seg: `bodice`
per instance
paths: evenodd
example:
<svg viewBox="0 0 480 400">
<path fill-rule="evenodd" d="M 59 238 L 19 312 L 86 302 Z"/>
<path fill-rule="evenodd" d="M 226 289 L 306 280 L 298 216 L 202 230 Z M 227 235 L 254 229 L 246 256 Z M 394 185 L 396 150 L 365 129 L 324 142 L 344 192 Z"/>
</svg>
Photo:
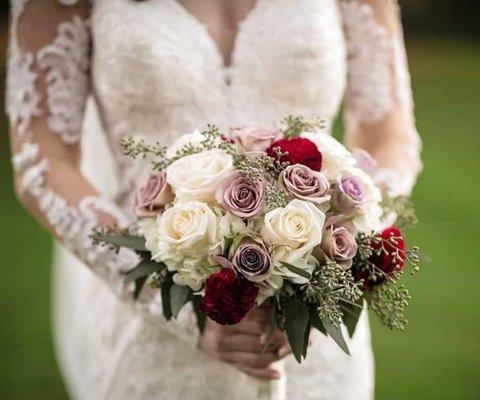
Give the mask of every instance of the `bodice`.
<svg viewBox="0 0 480 400">
<path fill-rule="evenodd" d="M 127 0 L 99 0 L 94 3 L 91 20 L 93 40 L 93 76 L 94 88 L 107 134 L 113 147 L 116 160 L 122 165 L 121 154 L 118 148 L 119 138 L 125 135 L 139 135 L 168 144 L 178 135 L 204 127 L 206 123 L 214 123 L 224 128 L 240 124 L 253 124 L 270 125 L 278 122 L 288 114 L 298 114 L 309 118 L 322 117 L 328 124 L 335 117 L 344 92 L 346 77 L 346 54 L 340 13 L 336 0 L 259 0 L 239 26 L 230 66 L 225 66 L 221 55 L 204 25 L 175 0 L 150 0 L 142 2 Z"/>
</svg>

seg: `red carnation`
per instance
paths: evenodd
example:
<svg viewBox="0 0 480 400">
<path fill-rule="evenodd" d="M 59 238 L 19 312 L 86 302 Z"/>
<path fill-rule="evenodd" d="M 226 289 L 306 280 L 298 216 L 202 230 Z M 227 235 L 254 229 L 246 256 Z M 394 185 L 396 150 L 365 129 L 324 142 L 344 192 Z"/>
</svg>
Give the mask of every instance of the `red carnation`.
<svg viewBox="0 0 480 400">
<path fill-rule="evenodd" d="M 371 245 L 373 249 L 373 253 L 369 260 L 374 266 L 378 268 L 381 272 L 375 270 L 376 280 L 371 279 L 369 271 L 361 270 L 353 271 L 357 280 L 364 279 L 364 289 L 369 290 L 374 286 L 378 285 L 384 282 L 386 278 L 385 275 L 389 275 L 403 270 L 406 259 L 406 249 L 404 237 L 398 228 L 394 227 L 388 227 L 379 234 L 372 238 Z"/>
<path fill-rule="evenodd" d="M 232 325 L 240 322 L 254 305 L 258 294 L 258 287 L 249 281 L 237 278 L 232 270 L 224 268 L 218 272 L 214 273 L 206 280 L 205 289 L 205 294 L 200 305 L 201 310 L 212 320 L 222 325 Z"/>
<path fill-rule="evenodd" d="M 288 153 L 279 158 L 283 162 L 288 162 L 292 165 L 297 164 L 301 164 L 306 166 L 315 171 L 320 171 L 322 166 L 322 156 L 315 143 L 314 143 L 308 139 L 299 137 L 288 139 L 281 139 L 274 142 L 266 151 L 269 156 L 278 160 L 278 155 L 274 149 L 279 147 L 282 153 Z"/>
</svg>

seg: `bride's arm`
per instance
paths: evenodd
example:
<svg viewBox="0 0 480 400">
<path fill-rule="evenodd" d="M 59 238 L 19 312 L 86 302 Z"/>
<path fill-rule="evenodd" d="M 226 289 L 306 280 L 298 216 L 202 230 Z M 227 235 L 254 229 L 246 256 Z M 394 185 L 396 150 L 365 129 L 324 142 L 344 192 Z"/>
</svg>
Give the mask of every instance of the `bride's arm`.
<svg viewBox="0 0 480 400">
<path fill-rule="evenodd" d="M 111 286 L 117 294 L 127 300 L 132 298 L 132 289 L 123 283 L 122 273 L 134 267 L 136 262 L 136 255 L 128 250 L 117 252 L 95 246 L 89 237 L 94 227 L 123 226 L 128 223 L 127 219 L 113 203 L 101 197 L 82 175 L 79 169 L 80 148 L 79 144 L 85 104 L 89 91 L 90 35 L 88 24 L 89 0 L 12 0 L 7 87 L 7 110 L 11 123 L 11 141 L 15 174 L 15 184 L 19 199 L 32 214 L 61 242 L 80 258 L 91 270 Z M 168 323 L 163 320 L 161 326 L 195 346 L 198 340 L 193 312 L 186 310 L 176 320 Z M 149 297 L 135 304 L 148 314 L 161 315 L 158 297 Z"/>
<path fill-rule="evenodd" d="M 403 39 L 403 35 L 397 0 L 341 0 L 340 5 L 344 22 L 348 55 L 348 81 L 345 105 L 346 142 L 352 148 L 358 147 L 366 150 L 378 161 L 377 182 L 385 184 L 396 196 L 409 194 L 421 169 L 420 153 L 421 143 L 414 123 L 413 105 L 408 68 Z"/>
</svg>

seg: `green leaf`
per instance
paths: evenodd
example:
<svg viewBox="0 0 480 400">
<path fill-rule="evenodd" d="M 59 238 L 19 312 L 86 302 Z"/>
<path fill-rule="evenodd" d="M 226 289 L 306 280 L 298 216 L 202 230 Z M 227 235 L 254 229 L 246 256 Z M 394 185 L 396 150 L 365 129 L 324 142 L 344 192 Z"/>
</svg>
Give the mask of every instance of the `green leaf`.
<svg viewBox="0 0 480 400">
<path fill-rule="evenodd" d="M 113 245 L 132 249 L 138 251 L 147 251 L 145 244 L 145 238 L 140 236 L 128 235 L 123 235 L 101 234 L 96 235 L 96 239 L 101 242 Z"/>
<path fill-rule="evenodd" d="M 137 300 L 145 283 L 147 279 L 147 276 L 143 276 L 145 277 L 138 278 L 135 282 L 134 299 Z"/>
<path fill-rule="evenodd" d="M 126 283 L 134 281 L 140 278 L 147 277 L 147 276 L 164 268 L 166 266 L 162 263 L 158 263 L 152 260 L 143 260 L 134 268 L 125 274 L 125 280 Z"/>
<path fill-rule="evenodd" d="M 309 279 L 311 278 L 311 274 L 310 273 L 295 266 L 286 262 L 281 262 L 281 264 L 291 272 L 307 279 Z"/>
<path fill-rule="evenodd" d="M 162 282 L 161 287 L 161 291 L 162 307 L 164 316 L 168 322 L 172 317 L 172 311 L 170 294 L 170 290 L 173 285 L 173 282 L 170 276 L 169 276 Z"/>
<path fill-rule="evenodd" d="M 350 355 L 350 353 L 347 344 L 344 339 L 343 334 L 340 327 L 336 327 L 330 323 L 330 321 L 326 318 L 322 318 L 322 323 L 329 337 L 331 337 L 339 346 L 346 354 Z"/>
<path fill-rule="evenodd" d="M 303 348 L 303 358 L 306 358 L 307 354 L 309 339 L 310 337 L 311 325 L 312 324 L 308 323 L 305 332 Z"/>
<path fill-rule="evenodd" d="M 317 329 L 325 335 L 327 335 L 325 328 L 323 324 L 315 307 L 311 307 L 310 310 L 310 321 L 311 325 Z"/>
<path fill-rule="evenodd" d="M 189 299 L 189 295 L 193 292 L 188 286 L 184 286 L 173 284 L 170 290 L 170 299 L 173 318 L 177 318 L 179 312 Z"/>
<path fill-rule="evenodd" d="M 305 338 L 306 332 L 309 322 L 309 315 L 308 306 L 298 299 L 289 303 L 285 310 L 285 329 L 290 346 L 293 354 L 298 363 L 301 363 L 302 355 L 305 354 Z"/>
<path fill-rule="evenodd" d="M 202 297 L 197 295 L 198 296 L 193 296 L 192 303 L 193 301 L 193 306 L 196 316 L 197 321 L 197 325 L 199 329 L 200 332 L 203 333 L 205 325 L 206 320 L 206 316 L 200 308 L 200 303 L 202 299 Z"/>
<path fill-rule="evenodd" d="M 348 330 L 350 337 L 353 337 L 360 315 L 362 311 L 362 307 L 360 305 L 356 305 L 344 304 L 342 306 L 343 316 L 342 320 Z"/>
</svg>

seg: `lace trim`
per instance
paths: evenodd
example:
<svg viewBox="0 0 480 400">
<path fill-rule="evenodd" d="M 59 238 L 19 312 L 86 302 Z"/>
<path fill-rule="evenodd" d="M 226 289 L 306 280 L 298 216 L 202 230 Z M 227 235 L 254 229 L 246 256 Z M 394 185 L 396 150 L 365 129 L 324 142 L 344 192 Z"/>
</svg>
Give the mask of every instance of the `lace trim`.
<svg viewBox="0 0 480 400">
<path fill-rule="evenodd" d="M 25 136 L 29 125 L 33 117 L 41 115 L 41 112 L 39 108 L 40 96 L 35 86 L 37 78 L 37 74 L 33 70 L 34 56 L 30 53 L 22 52 L 19 47 L 17 35 L 18 22 L 29 0 L 11 0 L 11 19 L 9 53 L 7 68 L 6 91 L 6 112 L 10 117 L 19 135 Z"/>
<path fill-rule="evenodd" d="M 349 1 L 340 3 L 341 10 L 344 18 L 345 31 L 347 38 L 347 50 L 349 62 L 347 98 L 350 103 L 349 106 L 354 112 L 357 119 L 363 122 L 370 123 L 376 122 L 393 109 L 393 91 L 391 67 L 392 42 L 386 29 L 375 21 L 373 8 L 369 5 L 356 1 Z"/>
<path fill-rule="evenodd" d="M 89 35 L 88 24 L 76 15 L 72 21 L 66 21 L 59 25 L 55 41 L 41 49 L 36 56 L 41 69 L 48 70 L 46 77 L 47 89 L 47 99 L 50 115 L 48 119 L 49 128 L 58 135 L 66 144 L 76 144 L 80 138 L 86 99 L 89 91 L 88 73 L 89 69 Z"/>
</svg>

